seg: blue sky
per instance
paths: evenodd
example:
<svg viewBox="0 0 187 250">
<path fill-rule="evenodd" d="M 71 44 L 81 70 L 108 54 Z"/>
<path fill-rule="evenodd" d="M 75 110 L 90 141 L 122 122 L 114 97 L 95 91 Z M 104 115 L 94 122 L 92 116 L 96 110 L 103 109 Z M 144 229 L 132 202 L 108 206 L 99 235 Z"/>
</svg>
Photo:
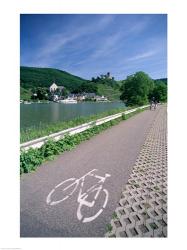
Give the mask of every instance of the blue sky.
<svg viewBox="0 0 187 250">
<path fill-rule="evenodd" d="M 153 79 L 167 77 L 167 15 L 161 14 L 58 14 L 23 14 L 20 18 L 20 37 L 21 59 L 21 66 L 46 67 L 57 68 L 87 79 L 103 74 L 109 71 L 116 80 L 121 80 L 138 71 L 143 71 L 149 74 Z"/>
</svg>

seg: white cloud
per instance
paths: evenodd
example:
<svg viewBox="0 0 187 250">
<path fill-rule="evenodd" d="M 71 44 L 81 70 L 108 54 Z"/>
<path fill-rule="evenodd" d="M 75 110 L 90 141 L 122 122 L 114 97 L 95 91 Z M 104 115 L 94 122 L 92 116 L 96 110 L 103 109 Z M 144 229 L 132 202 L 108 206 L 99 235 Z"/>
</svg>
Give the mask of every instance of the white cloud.
<svg viewBox="0 0 187 250">
<path fill-rule="evenodd" d="M 95 59 L 101 57 L 106 56 L 112 53 L 113 52 L 114 54 L 114 50 L 116 50 L 118 49 L 117 44 L 121 39 L 122 38 L 122 34 L 120 33 L 116 33 L 115 35 L 111 35 L 102 39 L 101 43 L 99 47 L 99 48 L 96 49 L 91 56 L 91 58 Z"/>
<path fill-rule="evenodd" d="M 107 56 L 111 54 L 116 52 L 119 48 L 120 43 L 127 41 L 130 36 L 136 36 L 144 30 L 147 26 L 149 22 L 149 19 L 146 18 L 145 20 L 141 21 L 138 23 L 131 24 L 130 28 L 129 26 L 129 22 L 128 24 L 124 23 L 121 27 L 119 25 L 119 30 L 115 31 L 117 32 L 107 37 L 103 37 L 101 45 L 97 48 L 91 56 L 91 57 L 96 59 L 97 58 Z M 123 26 L 124 24 L 124 28 Z"/>
<path fill-rule="evenodd" d="M 29 60 L 28 61 L 27 65 L 36 65 L 40 66 L 42 65 L 46 66 L 47 65 L 51 62 L 53 56 L 56 56 L 57 53 L 63 53 L 63 48 L 68 44 L 73 41 L 76 41 L 76 39 L 79 39 L 85 35 L 90 35 L 97 32 L 101 31 L 104 29 L 114 21 L 115 17 L 115 15 L 102 15 L 96 19 L 93 20 L 91 24 L 89 23 L 83 25 L 76 29 L 73 33 L 71 28 L 69 28 L 69 31 L 63 32 L 65 31 L 61 31 L 57 33 L 52 34 L 44 39 L 34 58 Z"/>
<path fill-rule="evenodd" d="M 164 42 L 162 37 L 160 40 L 157 36 L 146 39 L 142 39 L 142 34 L 149 25 L 151 20 L 148 18 L 125 20 L 121 22 L 120 15 L 98 15 L 93 18 L 85 19 L 81 17 L 81 19 L 75 19 L 77 23 L 71 22 L 67 29 L 63 29 L 58 28 L 58 32 L 52 33 L 47 37 L 43 37 L 40 48 L 29 58 L 27 58 L 27 65 L 30 65 L 44 67 L 53 67 L 62 68 L 67 71 L 74 73 L 78 75 L 87 76 L 89 67 L 90 75 L 98 74 L 104 72 L 105 70 L 117 73 L 121 75 L 125 75 L 132 71 L 141 69 L 143 62 L 150 63 L 157 61 L 158 57 L 162 50 Z M 131 41 L 134 45 L 133 50 L 129 50 Z M 137 42 L 140 39 L 143 43 Z"/>
<path fill-rule="evenodd" d="M 127 61 L 133 61 L 137 60 L 144 59 L 151 57 L 157 53 L 157 51 L 146 51 L 148 52 L 144 52 L 131 57 L 126 60 Z"/>
</svg>

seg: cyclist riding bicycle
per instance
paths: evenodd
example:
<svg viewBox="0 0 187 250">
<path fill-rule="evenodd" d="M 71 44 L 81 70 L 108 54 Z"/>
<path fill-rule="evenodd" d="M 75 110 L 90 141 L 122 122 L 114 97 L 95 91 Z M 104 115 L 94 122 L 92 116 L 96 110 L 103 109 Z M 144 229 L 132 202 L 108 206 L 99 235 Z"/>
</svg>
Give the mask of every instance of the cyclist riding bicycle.
<svg viewBox="0 0 187 250">
<path fill-rule="evenodd" d="M 150 110 L 154 109 L 155 110 L 156 110 L 157 104 L 158 103 L 156 99 L 154 98 L 156 97 L 152 97 L 152 99 L 150 101 Z"/>
</svg>

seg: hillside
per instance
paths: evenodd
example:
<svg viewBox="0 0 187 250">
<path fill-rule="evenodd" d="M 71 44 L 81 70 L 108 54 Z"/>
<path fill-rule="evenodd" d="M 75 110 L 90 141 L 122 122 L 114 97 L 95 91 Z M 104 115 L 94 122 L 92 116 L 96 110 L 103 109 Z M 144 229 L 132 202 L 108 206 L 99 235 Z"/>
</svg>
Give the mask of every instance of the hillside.
<svg viewBox="0 0 187 250">
<path fill-rule="evenodd" d="M 58 85 L 62 85 L 67 88 L 71 91 L 72 90 L 76 87 L 81 85 L 82 83 L 86 81 L 86 80 L 61 70 L 49 68 L 43 68 L 27 67 L 21 66 L 20 69 L 20 83 L 22 88 L 27 89 L 31 89 L 34 87 L 48 87 L 55 81 Z"/>
<path fill-rule="evenodd" d="M 156 82 L 160 82 L 161 81 L 165 83 L 166 85 L 167 83 L 167 78 L 159 78 L 161 79 L 157 79 L 153 80 Z"/>
<path fill-rule="evenodd" d="M 119 89 L 118 88 L 114 88 L 110 86 L 102 84 L 98 84 L 97 87 L 98 85 L 98 94 L 102 96 L 103 95 L 107 97 L 110 101 L 119 100 L 120 98 L 121 93 Z"/>
<path fill-rule="evenodd" d="M 20 98 L 24 100 L 29 100 L 31 97 L 33 88 L 38 87 L 48 88 L 55 81 L 57 85 L 66 87 L 69 92 L 75 93 L 90 92 L 94 92 L 100 96 L 105 95 L 110 101 L 119 100 L 121 93 L 121 88 L 120 88 L 123 84 L 125 80 L 117 81 L 113 79 L 103 78 L 98 77 L 96 78 L 92 78 L 92 81 L 89 81 L 61 70 L 50 68 L 42 68 L 30 67 L 20 66 L 20 86 L 21 84 L 20 93 Z M 167 84 L 167 78 L 163 78 L 161 79 L 155 79 L 154 82 L 156 83 L 161 81 Z"/>
<path fill-rule="evenodd" d="M 31 90 L 22 88 L 21 86 L 20 89 L 20 99 L 23 100 L 30 100 L 31 98 L 32 93 Z"/>
<path fill-rule="evenodd" d="M 74 93 L 89 92 L 94 92 L 101 96 L 103 95 L 107 97 L 111 101 L 115 100 L 119 100 L 120 95 L 119 84 L 115 85 L 115 81 L 108 79 L 104 79 L 106 80 L 101 79 L 97 82 L 89 81 L 73 75 L 67 72 L 61 70 L 49 68 L 42 68 L 30 67 L 20 66 L 20 86 L 21 84 L 20 93 L 20 98 L 26 100 L 30 100 L 32 93 L 32 89 L 36 87 L 40 87 L 47 88 L 55 81 L 58 86 L 62 85 L 67 88 L 67 90 Z"/>
</svg>

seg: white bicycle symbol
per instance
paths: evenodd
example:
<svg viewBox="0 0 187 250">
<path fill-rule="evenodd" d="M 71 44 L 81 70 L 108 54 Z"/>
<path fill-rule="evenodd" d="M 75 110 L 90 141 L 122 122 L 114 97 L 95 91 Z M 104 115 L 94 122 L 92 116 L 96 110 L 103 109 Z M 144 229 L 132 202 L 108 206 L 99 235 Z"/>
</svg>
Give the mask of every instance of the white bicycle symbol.
<svg viewBox="0 0 187 250">
<path fill-rule="evenodd" d="M 77 214 L 77 218 L 83 222 L 83 223 L 90 222 L 97 218 L 103 211 L 108 201 L 109 194 L 107 190 L 103 188 L 103 185 L 106 179 L 112 175 L 106 173 L 104 177 L 97 175 L 93 172 L 97 171 L 97 169 L 94 169 L 89 172 L 80 178 L 79 179 L 73 178 L 68 179 L 58 184 L 48 195 L 46 199 L 46 203 L 51 206 L 56 205 L 66 200 L 73 194 L 80 184 L 78 196 L 77 201 L 79 205 L 78 204 Z M 82 207 L 85 206 L 91 208 L 94 206 L 97 199 L 101 193 L 102 192 L 103 192 L 105 196 L 103 205 L 102 206 L 97 213 L 90 217 L 84 217 L 81 212 Z M 84 185 L 85 178 L 88 176 L 92 176 L 100 180 L 94 185 L 89 188 L 83 194 L 82 190 Z M 58 200 L 53 200 L 54 193 L 55 193 L 59 188 L 62 189 L 62 199 Z M 87 200 L 87 199 L 91 193 L 92 195 L 95 191 L 95 196 L 91 202 Z M 66 193 L 65 195 L 63 194 Z"/>
</svg>

